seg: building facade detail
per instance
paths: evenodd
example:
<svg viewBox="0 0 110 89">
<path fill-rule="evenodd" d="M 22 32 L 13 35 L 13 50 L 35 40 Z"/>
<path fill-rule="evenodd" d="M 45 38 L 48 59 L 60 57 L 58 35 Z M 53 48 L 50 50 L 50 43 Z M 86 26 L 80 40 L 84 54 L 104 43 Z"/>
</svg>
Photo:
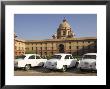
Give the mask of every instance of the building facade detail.
<svg viewBox="0 0 110 89">
<path fill-rule="evenodd" d="M 79 56 L 84 54 L 86 53 L 97 52 L 97 38 L 95 37 L 85 37 L 77 38 L 75 37 L 75 33 L 73 31 L 71 27 L 65 18 L 64 18 L 62 22 L 59 26 L 56 33 L 52 36 L 53 38 L 54 39 L 42 40 L 17 40 L 19 39 L 15 38 L 15 53 L 16 55 L 20 55 L 26 53 L 36 53 L 41 55 L 42 56 L 50 56 L 56 53 L 70 53 L 75 56 Z"/>
</svg>

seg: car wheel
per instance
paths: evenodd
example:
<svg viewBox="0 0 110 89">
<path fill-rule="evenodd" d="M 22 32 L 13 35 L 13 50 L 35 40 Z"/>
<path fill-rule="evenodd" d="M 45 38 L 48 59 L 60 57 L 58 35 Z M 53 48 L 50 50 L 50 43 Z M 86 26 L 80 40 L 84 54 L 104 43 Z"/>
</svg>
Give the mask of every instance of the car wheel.
<svg viewBox="0 0 110 89">
<path fill-rule="evenodd" d="M 63 65 L 62 70 L 62 72 L 65 72 L 67 70 L 67 66 L 65 65 Z"/>
<path fill-rule="evenodd" d="M 24 69 L 27 71 L 30 69 L 30 65 L 28 64 L 26 64 Z"/>
</svg>

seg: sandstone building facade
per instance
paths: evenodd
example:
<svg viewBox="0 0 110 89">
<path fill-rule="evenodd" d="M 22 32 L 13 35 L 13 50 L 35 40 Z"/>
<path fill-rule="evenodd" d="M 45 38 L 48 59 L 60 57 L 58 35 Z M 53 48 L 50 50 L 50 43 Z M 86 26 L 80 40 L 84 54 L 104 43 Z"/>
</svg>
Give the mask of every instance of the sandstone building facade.
<svg viewBox="0 0 110 89">
<path fill-rule="evenodd" d="M 52 35 L 53 39 L 41 40 L 20 40 L 16 38 L 15 39 L 15 55 L 20 55 L 26 53 L 36 53 L 41 55 L 42 56 L 50 56 L 56 53 L 70 53 L 76 56 L 79 56 L 89 52 L 89 53 L 91 52 L 95 52 L 96 54 L 97 50 L 97 38 L 95 37 L 85 37 L 77 38 L 75 37 L 75 33 L 73 31 L 71 27 L 65 18 L 64 18 L 62 22 L 59 26 L 57 30 L 56 34 Z"/>
</svg>

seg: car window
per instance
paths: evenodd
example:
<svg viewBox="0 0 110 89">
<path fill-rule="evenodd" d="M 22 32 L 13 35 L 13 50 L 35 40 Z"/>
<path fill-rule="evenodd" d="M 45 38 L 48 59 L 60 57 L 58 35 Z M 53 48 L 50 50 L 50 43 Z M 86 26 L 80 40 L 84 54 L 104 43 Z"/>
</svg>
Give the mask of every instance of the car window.
<svg viewBox="0 0 110 89">
<path fill-rule="evenodd" d="M 70 55 L 70 59 L 73 59 L 72 55 Z"/>
<path fill-rule="evenodd" d="M 36 59 L 41 59 L 40 56 L 36 56 Z"/>
<path fill-rule="evenodd" d="M 66 54 L 65 59 L 69 59 L 69 57 L 71 56 L 67 55 Z"/>
<path fill-rule="evenodd" d="M 53 54 L 52 59 L 61 59 L 62 56 L 60 55 L 54 55 Z"/>
<path fill-rule="evenodd" d="M 96 59 L 96 55 L 84 55 L 83 59 Z"/>
<path fill-rule="evenodd" d="M 33 55 L 28 58 L 30 59 L 35 59 L 35 55 Z"/>
</svg>

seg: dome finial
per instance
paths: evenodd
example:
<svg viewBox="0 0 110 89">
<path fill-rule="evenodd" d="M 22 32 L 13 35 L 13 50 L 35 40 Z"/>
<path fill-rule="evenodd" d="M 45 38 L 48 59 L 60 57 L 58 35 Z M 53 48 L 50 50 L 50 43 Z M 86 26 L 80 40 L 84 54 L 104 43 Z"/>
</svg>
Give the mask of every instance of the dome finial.
<svg viewBox="0 0 110 89">
<path fill-rule="evenodd" d="M 67 21 L 66 20 L 66 17 L 64 17 L 63 22 Z"/>
</svg>

